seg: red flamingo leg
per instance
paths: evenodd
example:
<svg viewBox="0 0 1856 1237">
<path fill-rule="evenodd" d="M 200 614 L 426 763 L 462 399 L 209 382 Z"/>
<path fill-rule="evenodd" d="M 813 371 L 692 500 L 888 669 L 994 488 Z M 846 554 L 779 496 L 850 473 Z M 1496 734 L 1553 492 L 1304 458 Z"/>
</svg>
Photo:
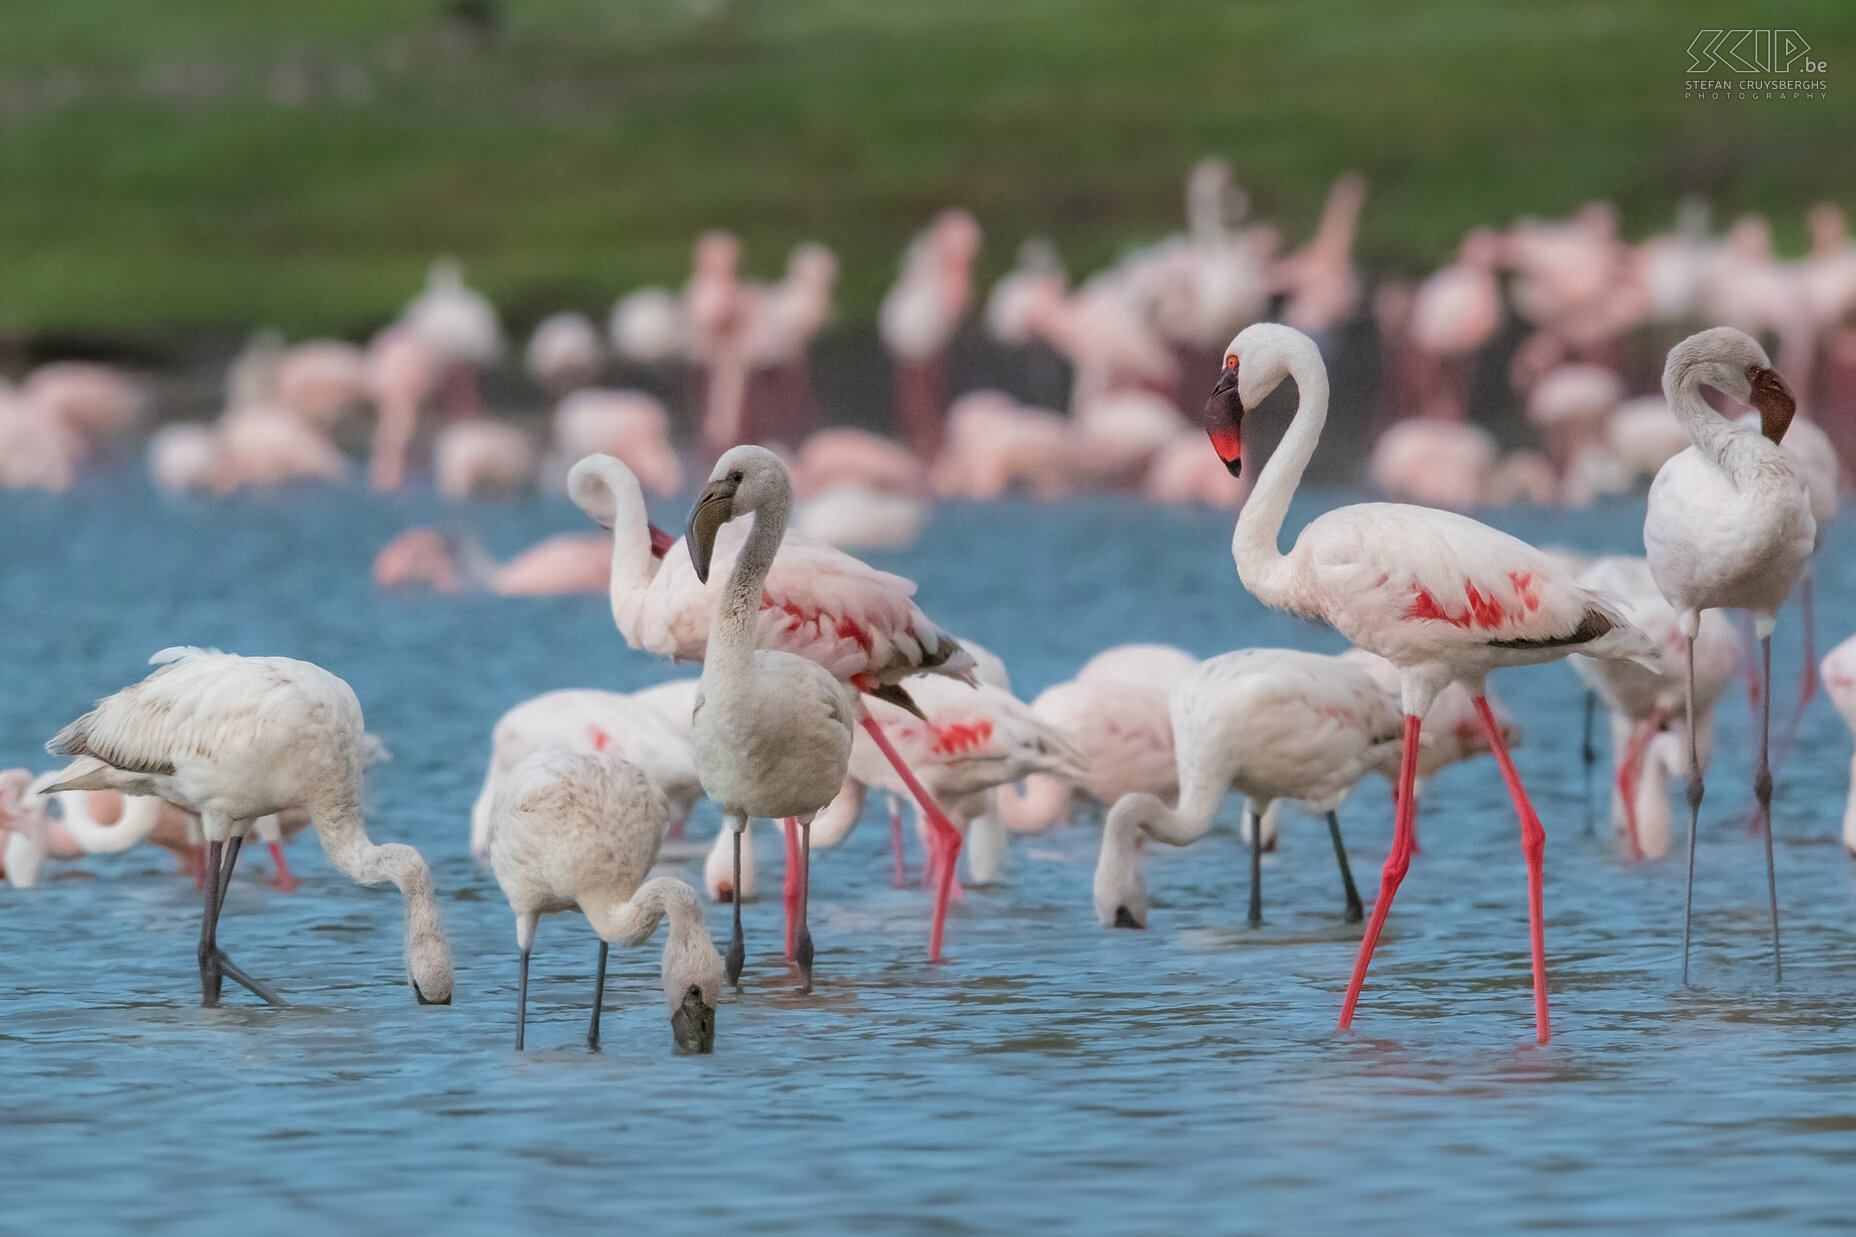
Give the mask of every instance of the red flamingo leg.
<svg viewBox="0 0 1856 1237">
<path fill-rule="evenodd" d="M 1549 1042 L 1550 1034 L 1544 943 L 1542 872 L 1545 838 L 1544 831 L 1526 793 L 1485 697 L 1477 695 L 1474 704 L 1515 806 L 1521 823 L 1523 849 L 1528 869 L 1529 913 L 1537 1039 L 1542 1044 Z"/>
<path fill-rule="evenodd" d="M 797 818 L 789 817 L 784 820 L 784 829 L 786 862 L 783 887 L 786 933 L 786 959 L 791 962 L 796 957 L 800 902 L 802 886 L 800 847 Z"/>
<path fill-rule="evenodd" d="M 1392 849 L 1383 865 L 1381 887 L 1366 928 L 1339 1020 L 1339 1030 L 1349 1029 L 1364 980 L 1384 923 L 1400 884 L 1408 871 L 1412 852 L 1415 811 L 1415 780 L 1420 741 L 1421 718 L 1407 714 L 1406 719 L 1397 797 L 1395 833 Z"/>
<path fill-rule="evenodd" d="M 936 878 L 936 891 L 929 952 L 931 961 L 943 961 L 942 946 L 947 908 L 952 892 L 952 880 L 961 844 L 961 835 L 951 824 L 913 773 L 902 760 L 874 718 L 864 711 L 860 722 L 895 770 L 919 805 L 937 842 L 933 868 Z"/>
<path fill-rule="evenodd" d="M 1648 719 L 1634 723 L 1630 741 L 1616 772 L 1616 786 L 1624 805 L 1631 862 L 1640 862 L 1644 857 L 1640 844 L 1635 801 L 1635 794 L 1645 752 L 1649 743 L 1660 728 L 1662 716 L 1659 710 Z"/>
<path fill-rule="evenodd" d="M 896 888 L 907 888 L 907 871 L 901 807 L 899 802 L 892 796 L 889 800 L 893 862 L 893 880 Z"/>
<path fill-rule="evenodd" d="M 282 891 L 294 891 L 298 886 L 298 882 L 287 863 L 281 841 L 273 841 L 268 844 L 268 850 L 273 862 L 277 887 Z"/>
</svg>

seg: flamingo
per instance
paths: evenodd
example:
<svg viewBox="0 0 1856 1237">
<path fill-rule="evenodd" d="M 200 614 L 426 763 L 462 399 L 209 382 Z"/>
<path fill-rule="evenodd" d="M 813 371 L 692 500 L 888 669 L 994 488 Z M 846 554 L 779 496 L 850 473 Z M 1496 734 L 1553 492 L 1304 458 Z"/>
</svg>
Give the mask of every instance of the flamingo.
<svg viewBox="0 0 1856 1237">
<path fill-rule="evenodd" d="M 562 398 L 553 415 L 553 434 L 558 457 L 570 463 L 597 452 L 612 455 L 623 462 L 651 492 L 665 496 L 681 492 L 684 484 L 683 467 L 671 439 L 669 413 L 660 400 L 644 391 L 584 388 Z"/>
<path fill-rule="evenodd" d="M 368 396 L 368 358 L 365 351 L 352 343 L 331 339 L 312 340 L 289 347 L 280 354 L 270 378 L 271 392 L 275 402 L 325 432 L 332 430 L 358 404 Z"/>
<path fill-rule="evenodd" d="M 668 802 L 643 770 L 609 754 L 550 750 L 534 752 L 510 771 L 492 801 L 490 855 L 497 880 L 515 913 L 520 962 L 516 1050 L 523 1051 L 529 957 L 540 915 L 578 907 L 600 939 L 588 1047 L 597 1052 L 609 941 L 617 939 L 640 945 L 666 916 L 671 923 L 661 965 L 662 987 L 670 1009 L 674 1043 L 680 1053 L 705 1054 L 713 1051 L 715 1012 L 720 992 L 723 966 L 703 922 L 702 909 L 691 886 L 671 876 L 647 880 L 667 830 Z"/>
<path fill-rule="evenodd" d="M 597 377 L 604 361 L 603 345 L 598 329 L 586 315 L 575 312 L 562 312 L 545 317 L 536 327 L 524 352 L 524 365 L 531 378 L 545 390 L 558 396 L 589 386 Z"/>
<path fill-rule="evenodd" d="M 538 467 L 538 452 L 527 434 L 513 425 L 487 417 L 445 426 L 436 437 L 433 448 L 433 472 L 439 494 L 449 498 L 467 498 L 481 494 L 504 495 L 520 492 L 534 485 Z"/>
<path fill-rule="evenodd" d="M 282 1003 L 274 992 L 233 964 L 217 944 L 216 932 L 224 893 L 244 838 L 258 817 L 292 808 L 308 810 L 330 860 L 359 883 L 394 882 L 406 905 L 405 960 L 415 995 L 422 1004 L 449 1004 L 452 992 L 451 958 L 428 868 L 416 849 L 403 844 L 374 845 L 366 835 L 361 806 L 362 773 L 370 751 L 359 704 L 346 682 L 312 663 L 281 657 L 246 657 L 198 648 L 168 648 L 154 655 L 152 674 L 99 703 L 47 743 L 53 754 L 81 757 L 47 791 L 115 789 L 188 803 L 198 809 L 207 846 L 204 910 L 198 957 L 204 1006 L 217 1005 L 223 977 L 230 977 L 269 1003 Z"/>
<path fill-rule="evenodd" d="M 368 348 L 368 389 L 377 405 L 377 419 L 369 459 L 369 485 L 374 492 L 398 491 L 404 481 L 405 455 L 416 429 L 419 410 L 435 386 L 442 363 L 438 350 L 410 325 L 401 321 L 377 333 Z"/>
<path fill-rule="evenodd" d="M 1826 693 L 1852 731 L 1856 731 L 1856 635 L 1833 648 L 1824 658 L 1819 667 Z M 1856 858 L 1856 755 L 1852 755 L 1849 797 L 1843 820 L 1842 836 L 1845 847 L 1852 858 Z"/>
<path fill-rule="evenodd" d="M 483 590 L 503 596 L 552 596 L 576 593 L 599 593 L 608 590 L 613 541 L 606 534 L 554 534 L 499 565 L 471 539 L 443 534 L 434 529 L 421 527 L 405 530 L 377 554 L 372 573 L 375 586 L 385 589 L 407 589 L 421 586 L 443 593 Z M 652 529 L 653 553 L 659 556 L 673 543 L 666 533 Z"/>
<path fill-rule="evenodd" d="M 407 305 L 401 320 L 432 349 L 439 365 L 446 394 L 447 412 L 456 417 L 472 417 L 479 411 L 479 371 L 501 360 L 505 344 L 500 322 L 490 300 L 464 283 L 462 266 L 455 258 L 441 257 L 430 264 L 425 289 Z"/>
<path fill-rule="evenodd" d="M 95 791 L 65 791 L 47 796 L 57 804 L 63 829 L 84 854 L 115 853 L 128 849 L 145 839 L 177 856 L 198 887 L 204 878 L 204 847 L 197 815 L 155 796 L 128 796 L 112 790 Z M 299 885 L 287 862 L 282 842 L 310 824 L 307 814 L 293 808 L 285 812 L 267 815 L 253 822 L 253 831 L 266 845 L 273 864 L 277 888 L 288 893 Z M 32 789 L 40 794 L 60 776 L 56 772 L 37 778 Z"/>
<path fill-rule="evenodd" d="M 859 692 L 900 702 L 908 697 L 899 686 L 904 677 L 926 671 L 964 679 L 971 674 L 972 658 L 913 602 L 914 583 L 874 568 L 840 551 L 787 536 L 775 543 L 756 623 L 756 647 L 793 653 L 817 662 Z M 715 611 L 726 593 L 720 578 L 710 582 L 674 553 L 654 561 L 643 497 L 637 478 L 615 458 L 593 454 L 575 465 L 568 478 L 569 494 L 585 512 L 614 531 L 610 591 L 615 624 L 629 646 L 677 660 L 704 660 Z M 930 957 L 939 960 L 960 837 L 869 715 L 860 711 L 855 718 L 884 752 L 929 820 L 935 836 L 938 885 L 930 937 Z M 728 565 L 746 538 L 719 523 L 708 535 L 716 565 Z M 756 447 L 761 468 L 778 459 Z"/>
<path fill-rule="evenodd" d="M 493 802 L 500 783 L 520 764 L 538 751 L 561 750 L 604 753 L 641 769 L 669 803 L 673 822 L 685 820 L 701 793 L 690 742 L 690 720 L 698 682 L 681 678 L 638 693 L 626 694 L 590 689 L 567 689 L 544 693 L 515 705 L 500 718 L 492 730 L 492 753 L 484 782 L 471 813 L 470 853 L 481 860 L 488 855 Z"/>
<path fill-rule="evenodd" d="M 956 209 L 939 214 L 929 228 L 912 240 L 902 260 L 900 276 L 881 302 L 878 319 L 879 334 L 892 359 L 895 393 L 894 422 L 922 460 L 931 459 L 939 449 L 947 402 L 946 351 L 966 312 L 972 293 L 972 267 L 982 243 L 980 226 L 968 212 Z"/>
<path fill-rule="evenodd" d="M 61 823 L 47 814 L 43 797 L 34 786 L 32 772 L 23 768 L 0 770 L 0 869 L 9 884 L 17 888 L 32 888 L 37 882 L 39 870 L 44 858 L 73 859 L 85 853 L 83 847 L 63 829 Z"/>
<path fill-rule="evenodd" d="M 128 432 L 146 408 L 148 399 L 132 380 L 111 365 L 61 360 L 33 368 L 20 388 L 19 397 L 25 404 L 41 410 L 71 433 L 77 435 L 88 449 L 98 448 Z"/>
<path fill-rule="evenodd" d="M 1336 814 L 1341 800 L 1364 775 L 1377 769 L 1387 773 L 1398 758 L 1401 734 L 1396 702 L 1365 670 L 1334 657 L 1283 649 L 1247 649 L 1210 658 L 1183 677 L 1168 694 L 1180 789 L 1176 810 L 1153 795 L 1136 792 L 1121 797 L 1108 814 L 1094 879 L 1094 909 L 1104 926 L 1146 928 L 1149 908 L 1137 841 L 1143 835 L 1172 846 L 1186 846 L 1205 834 L 1224 796 L 1233 789 L 1246 797 L 1250 825 L 1251 878 L 1248 924 L 1261 926 L 1261 816 L 1279 799 L 1306 802 L 1325 812 L 1344 886 L 1347 920 L 1357 922 L 1364 913 L 1348 864 Z"/>
<path fill-rule="evenodd" d="M 801 501 L 836 488 L 851 486 L 883 494 L 918 496 L 926 489 L 925 467 L 905 446 L 867 431 L 850 427 L 833 427 L 810 435 L 801 446 L 792 469 L 794 489 Z"/>
<path fill-rule="evenodd" d="M 1596 660 L 1575 654 L 1570 660 L 1573 669 L 1610 710 L 1614 768 L 1613 825 L 1627 838 L 1632 859 L 1661 857 L 1667 845 L 1668 829 L 1648 830 L 1638 816 L 1638 784 L 1647 747 L 1676 715 L 1683 701 L 1685 636 L 1678 615 L 1659 592 L 1647 559 L 1616 556 L 1597 559 L 1579 574 L 1581 583 L 1614 599 L 1628 619 L 1646 633 L 1659 646 L 1659 664 L 1655 670 L 1635 663 Z M 1731 624 L 1719 613 L 1704 612 L 1697 638 L 1697 702 L 1698 748 L 1705 763 L 1712 746 L 1713 710 L 1737 669 L 1739 660 Z"/>
<path fill-rule="evenodd" d="M 736 848 L 734 887 L 740 890 L 739 841 L 751 817 L 784 818 L 789 835 L 799 834 L 799 888 L 796 932 L 789 932 L 804 989 L 811 988 L 813 947 L 806 921 L 811 820 L 838 794 L 848 768 L 857 703 L 845 683 L 817 661 L 790 651 L 755 647 L 759 616 L 792 505 L 790 483 L 777 457 L 763 448 L 741 445 L 722 454 L 693 512 L 687 542 L 695 578 L 706 585 L 714 564 L 717 535 L 723 525 L 742 515 L 753 514 L 752 530 L 737 552 L 707 640 L 692 732 L 697 768 L 705 793 L 717 802 L 734 828 Z M 731 985 L 738 982 L 745 956 L 739 899 L 735 897 L 726 975 Z"/>
<path fill-rule="evenodd" d="M 1770 639 L 1778 611 L 1808 563 L 1817 531 L 1806 484 L 1781 444 L 1795 412 L 1795 399 L 1756 341 L 1732 327 L 1719 327 L 1693 335 L 1670 350 L 1663 376 L 1664 396 L 1694 445 L 1662 466 L 1651 487 L 1644 527 L 1645 550 L 1659 590 L 1679 615 L 1687 642 L 1688 794 L 1690 813 L 1688 898 L 1685 912 L 1683 979 L 1687 983 L 1696 833 L 1704 788 L 1697 743 L 1694 647 L 1703 610 L 1735 607 L 1752 612 L 1761 645 L 1761 682 L 1770 682 Z M 1758 769 L 1755 777 L 1756 815 L 1765 843 L 1776 978 L 1782 975 L 1770 813 L 1772 782 L 1769 764 L 1770 692 L 1762 700 Z M 1758 409 L 1762 430 L 1731 425 L 1704 402 L 1702 385 Z"/>
<path fill-rule="evenodd" d="M 1079 790 L 1107 809 L 1127 794 L 1139 792 L 1170 800 L 1178 795 L 1178 775 L 1167 698 L 1170 688 L 1200 663 L 1190 654 L 1168 645 L 1128 644 L 1105 649 L 1090 659 L 1071 680 L 1048 687 L 1032 703 L 1032 710 L 1062 734 L 1081 755 L 1087 773 L 1073 783 L 1055 775 L 1037 774 L 1025 779 L 1022 792 L 1003 786 L 997 794 L 1001 819 L 1013 831 L 1043 830 L 1067 812 L 1074 792 Z"/>
<path fill-rule="evenodd" d="M 1234 474 L 1242 470 L 1242 416 L 1290 376 L 1300 395 L 1295 417 L 1237 520 L 1231 551 L 1242 584 L 1268 606 L 1327 622 L 1354 644 L 1383 656 L 1400 669 L 1405 728 L 1395 839 L 1340 1016 L 1340 1029 L 1348 1029 L 1375 946 L 1414 847 L 1415 785 L 1422 719 L 1443 687 L 1459 681 L 1468 689 L 1520 818 L 1527 866 L 1537 1040 L 1550 1038 L 1546 985 L 1541 872 L 1545 838 L 1484 693 L 1485 676 L 1494 668 L 1550 662 L 1577 650 L 1604 657 L 1645 657 L 1654 652 L 1651 642 L 1551 557 L 1517 539 L 1455 513 L 1395 504 L 1359 504 L 1330 510 L 1305 527 L 1286 556 L 1277 544 L 1288 507 L 1326 419 L 1328 390 L 1326 370 L 1314 341 L 1291 328 L 1268 323 L 1255 325 L 1233 339 L 1206 411 L 1207 431 L 1219 456 Z"/>
</svg>

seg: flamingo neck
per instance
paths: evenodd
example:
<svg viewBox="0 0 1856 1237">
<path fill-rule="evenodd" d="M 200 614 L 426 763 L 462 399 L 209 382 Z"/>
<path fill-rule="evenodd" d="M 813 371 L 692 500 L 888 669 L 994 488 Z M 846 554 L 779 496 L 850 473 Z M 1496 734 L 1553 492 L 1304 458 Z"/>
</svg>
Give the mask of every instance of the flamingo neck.
<svg viewBox="0 0 1856 1237">
<path fill-rule="evenodd" d="M 638 624 L 633 622 L 656 575 L 660 557 L 654 551 L 654 539 L 642 490 L 635 477 L 615 469 L 605 477 L 613 505 L 612 528 L 613 544 L 609 582 L 609 598 L 616 625 L 629 641 Z"/>
<path fill-rule="evenodd" d="M 781 488 L 754 510 L 752 528 L 735 560 L 708 644 L 704 667 L 719 661 L 723 664 L 740 664 L 752 659 L 764 585 L 784 536 L 791 510 L 791 489 Z"/>
<path fill-rule="evenodd" d="M 400 890 L 405 904 L 405 962 L 419 999 L 426 1003 L 449 1004 L 452 992 L 453 972 L 451 954 L 428 865 L 416 849 L 401 843 L 374 844 L 367 836 L 356 787 L 346 788 L 311 808 L 310 815 L 326 854 L 337 869 L 363 885 L 390 882 Z"/>
<path fill-rule="evenodd" d="M 705 987 L 697 971 L 700 958 L 714 949 L 704 924 L 702 907 L 690 885 L 673 877 L 659 877 L 642 884 L 628 899 L 590 898 L 581 902 L 583 912 L 600 939 L 638 945 L 650 936 L 664 918 L 669 918 L 669 932 L 662 960 L 662 979 L 666 999 L 674 1009 L 692 982 Z"/>
<path fill-rule="evenodd" d="M 1737 485 L 1743 483 L 1743 449 L 1749 436 L 1736 433 L 1735 428 L 1706 402 L 1701 393 L 1704 375 L 1699 368 L 1689 368 L 1665 376 L 1665 398 L 1673 414 L 1694 446 L 1734 480 Z"/>
<path fill-rule="evenodd" d="M 1261 473 L 1237 520 L 1232 543 L 1233 558 L 1242 584 L 1267 605 L 1280 606 L 1287 600 L 1272 571 L 1285 560 L 1278 543 L 1287 511 L 1318 442 L 1327 414 L 1329 393 L 1327 373 L 1313 342 L 1299 337 L 1287 344 L 1287 370 L 1298 389 L 1298 406 L 1289 429 Z"/>
<path fill-rule="evenodd" d="M 66 831 L 88 853 L 113 853 L 128 849 L 144 839 L 153 831 L 161 816 L 164 800 L 151 796 L 123 795 L 121 815 L 115 824 L 100 824 L 90 810 L 87 791 L 64 791 L 56 794 L 62 810 Z"/>
</svg>

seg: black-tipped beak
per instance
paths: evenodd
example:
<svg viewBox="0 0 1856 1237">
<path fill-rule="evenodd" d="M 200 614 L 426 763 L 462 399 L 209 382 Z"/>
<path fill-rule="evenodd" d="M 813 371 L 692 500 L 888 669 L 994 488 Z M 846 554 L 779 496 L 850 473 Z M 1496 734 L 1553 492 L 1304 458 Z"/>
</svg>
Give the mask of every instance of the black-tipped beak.
<svg viewBox="0 0 1856 1237">
<path fill-rule="evenodd" d="M 1144 929 L 1145 925 L 1137 919 L 1126 906 L 1117 906 L 1115 913 L 1113 927 L 1119 929 Z"/>
<path fill-rule="evenodd" d="M 676 1050 L 680 1055 L 702 1055 L 713 1053 L 715 1024 L 715 1009 L 705 1001 L 699 988 L 692 986 L 687 991 L 681 1004 L 673 1014 L 671 1020 Z"/>
<path fill-rule="evenodd" d="M 709 483 L 700 496 L 692 513 L 686 538 L 695 572 L 700 582 L 707 583 L 716 537 L 720 529 L 733 516 L 733 500 L 740 483 L 738 477 L 725 477 Z"/>
<path fill-rule="evenodd" d="M 1234 357 L 1227 362 L 1205 408 L 1205 427 L 1213 447 L 1231 475 L 1235 478 L 1241 474 L 1242 462 L 1241 426 L 1244 409 L 1238 391 L 1238 367 Z"/>
</svg>

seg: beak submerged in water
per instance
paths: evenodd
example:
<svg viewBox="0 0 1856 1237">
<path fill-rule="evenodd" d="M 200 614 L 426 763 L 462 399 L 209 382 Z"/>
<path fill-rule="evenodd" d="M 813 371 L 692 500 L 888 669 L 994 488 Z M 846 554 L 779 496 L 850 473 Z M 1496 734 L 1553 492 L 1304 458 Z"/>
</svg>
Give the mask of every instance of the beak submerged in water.
<svg viewBox="0 0 1856 1237">
<path fill-rule="evenodd" d="M 1204 421 L 1208 436 L 1219 457 L 1233 477 L 1241 475 L 1242 461 L 1241 423 L 1244 410 L 1238 391 L 1238 362 L 1236 356 L 1230 356 L 1205 408 Z"/>
<path fill-rule="evenodd" d="M 700 582 L 707 583 L 715 540 L 720 528 L 732 518 L 734 497 L 740 483 L 738 475 L 711 481 L 701 494 L 692 513 L 686 537 L 694 570 Z"/>
<path fill-rule="evenodd" d="M 715 1009 L 705 1002 L 699 988 L 691 985 L 671 1019 L 674 1040 L 677 1052 L 684 1055 L 700 1055 L 713 1053 L 715 1021 Z"/>
</svg>

